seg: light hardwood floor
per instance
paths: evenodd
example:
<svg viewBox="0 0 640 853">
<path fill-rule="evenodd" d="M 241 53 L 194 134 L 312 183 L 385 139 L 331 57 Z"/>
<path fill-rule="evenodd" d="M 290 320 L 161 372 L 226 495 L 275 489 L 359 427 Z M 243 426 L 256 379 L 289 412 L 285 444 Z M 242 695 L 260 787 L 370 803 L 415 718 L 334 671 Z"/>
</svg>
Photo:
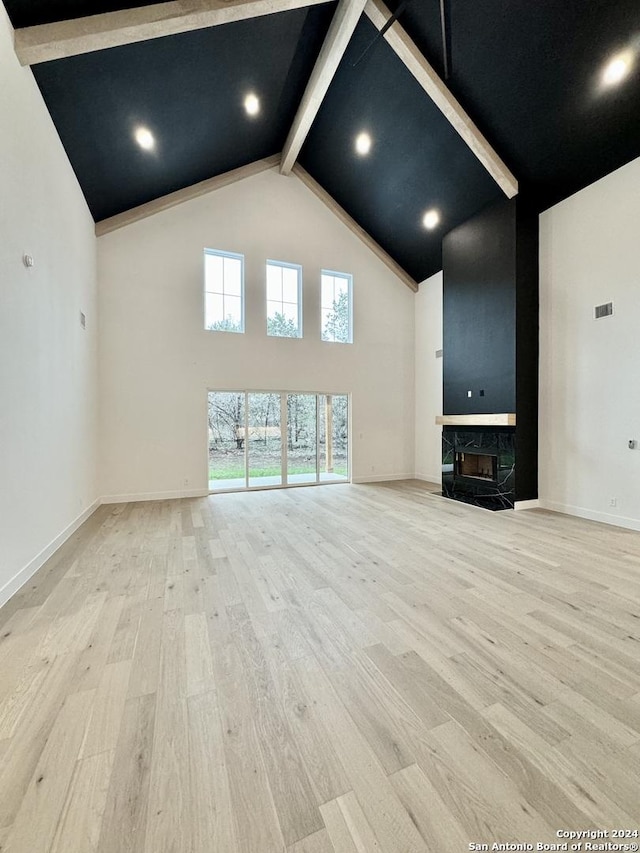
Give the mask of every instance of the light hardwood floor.
<svg viewBox="0 0 640 853">
<path fill-rule="evenodd" d="M 640 826 L 640 534 L 539 511 L 493 514 L 437 497 L 417 482 L 369 486 L 347 485 L 102 507 L 0 612 L 0 850 L 18 853 L 461 853 L 472 843 L 557 841 L 556 830 L 634 829 Z"/>
</svg>

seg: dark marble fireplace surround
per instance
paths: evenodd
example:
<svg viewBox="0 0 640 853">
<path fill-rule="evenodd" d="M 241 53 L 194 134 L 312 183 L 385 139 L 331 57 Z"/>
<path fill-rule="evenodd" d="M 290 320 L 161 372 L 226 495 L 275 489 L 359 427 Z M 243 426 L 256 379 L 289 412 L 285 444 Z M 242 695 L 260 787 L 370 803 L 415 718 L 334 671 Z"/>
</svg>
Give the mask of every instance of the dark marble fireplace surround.
<svg viewBox="0 0 640 853">
<path fill-rule="evenodd" d="M 443 242 L 443 412 L 445 420 L 442 437 L 442 474 L 443 496 L 493 510 L 512 509 L 516 502 L 537 499 L 538 345 L 538 218 L 519 197 L 490 206 L 446 235 Z M 475 473 L 473 464 L 456 465 L 455 451 L 497 456 L 497 478 L 485 476 L 485 471 L 493 470 L 493 459 Z M 493 420 L 511 421 L 515 426 L 483 425 Z"/>
<path fill-rule="evenodd" d="M 491 510 L 512 509 L 515 502 L 515 427 L 450 427 L 444 426 L 443 430 L 442 445 L 442 478 L 443 494 L 447 497 L 484 507 Z M 456 452 L 470 454 L 484 454 L 497 457 L 497 476 L 495 481 L 461 474 L 456 465 Z"/>
</svg>

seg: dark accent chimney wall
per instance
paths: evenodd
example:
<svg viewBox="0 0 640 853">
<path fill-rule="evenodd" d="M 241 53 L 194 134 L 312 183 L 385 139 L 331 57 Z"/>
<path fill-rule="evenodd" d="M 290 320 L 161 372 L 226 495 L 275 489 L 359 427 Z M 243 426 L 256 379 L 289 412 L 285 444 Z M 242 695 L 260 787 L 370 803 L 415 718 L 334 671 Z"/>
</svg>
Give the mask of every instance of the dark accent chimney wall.
<svg viewBox="0 0 640 853">
<path fill-rule="evenodd" d="M 510 204 L 500 202 L 450 232 L 443 240 L 443 315 L 444 319 L 443 340 L 444 414 L 514 412 L 516 404 L 516 324 L 515 253 L 516 243 L 515 222 Z"/>
<path fill-rule="evenodd" d="M 492 205 L 449 233 L 443 240 L 443 350 L 443 414 L 483 414 L 516 412 L 516 501 L 537 498 L 538 354 L 538 216 L 527 210 L 521 199 L 517 198 Z"/>
</svg>

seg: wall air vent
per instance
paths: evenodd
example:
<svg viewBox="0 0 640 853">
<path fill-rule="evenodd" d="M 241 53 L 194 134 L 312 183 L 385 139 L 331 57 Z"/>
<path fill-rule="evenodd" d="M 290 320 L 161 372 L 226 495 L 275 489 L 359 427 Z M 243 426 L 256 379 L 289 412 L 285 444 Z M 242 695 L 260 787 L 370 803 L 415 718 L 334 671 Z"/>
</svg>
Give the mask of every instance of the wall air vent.
<svg viewBox="0 0 640 853">
<path fill-rule="evenodd" d="M 614 312 L 612 301 L 607 303 L 595 306 L 594 311 L 594 319 L 599 319 L 612 316 Z"/>
<path fill-rule="evenodd" d="M 443 350 L 441 349 L 439 349 L 435 351 L 435 355 L 436 359 L 438 358 L 442 358 L 443 356 Z"/>
</svg>

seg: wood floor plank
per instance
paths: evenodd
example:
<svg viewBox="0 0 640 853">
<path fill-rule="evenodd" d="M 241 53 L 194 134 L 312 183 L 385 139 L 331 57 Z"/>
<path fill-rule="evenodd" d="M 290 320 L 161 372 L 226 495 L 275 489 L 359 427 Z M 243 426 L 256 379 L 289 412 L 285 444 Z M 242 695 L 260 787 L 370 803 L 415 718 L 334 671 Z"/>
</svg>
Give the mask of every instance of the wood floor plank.
<svg viewBox="0 0 640 853">
<path fill-rule="evenodd" d="M 350 791 L 336 800 L 345 825 L 357 851 L 364 853 L 371 851 L 381 851 L 389 848 L 384 848 L 379 841 L 366 817 L 354 791 Z"/>
<path fill-rule="evenodd" d="M 194 694 L 187 701 L 188 709 L 189 760 L 191 790 L 189 819 L 193 829 L 193 853 L 206 853 L 213 850 L 234 853 L 239 850 L 235 834 L 230 790 L 222 734 L 222 724 L 216 691 Z"/>
<path fill-rule="evenodd" d="M 451 720 L 450 715 L 432 698 L 426 684 L 419 679 L 407 668 L 402 665 L 402 660 L 395 657 L 382 645 L 375 645 L 366 650 L 366 654 L 399 693 L 414 710 L 428 730 Z"/>
<path fill-rule="evenodd" d="M 287 853 L 336 853 L 327 832 L 325 828 L 303 839 L 287 848 Z"/>
<path fill-rule="evenodd" d="M 185 632 L 183 611 L 176 608 L 164 612 L 163 617 L 160 672 L 156 701 L 153 747 L 151 757 L 148 811 L 144 850 L 148 853 L 168 853 L 175 850 L 191 850 L 192 824 L 190 818 L 191 795 L 188 750 L 187 688 L 185 665 Z"/>
<path fill-rule="evenodd" d="M 162 633 L 163 599 L 153 598 L 148 601 L 142 611 L 133 658 L 132 670 L 130 678 L 129 695 L 133 697 L 149 694 L 153 694 L 157 691 Z"/>
<path fill-rule="evenodd" d="M 280 639 L 278 634 L 266 650 L 269 659 L 270 669 L 274 684 L 306 771 L 318 805 L 334 799 L 350 790 L 350 785 L 342 763 L 336 751 L 332 738 L 315 706 L 308 701 L 298 677 L 280 646 Z"/>
<path fill-rule="evenodd" d="M 27 666 L 22 661 L 16 666 L 10 676 L 6 668 L 2 674 L 7 683 L 11 682 L 11 686 L 7 690 L 7 696 L 0 706 L 0 739 L 6 739 L 12 736 L 22 717 L 26 713 L 46 678 L 49 666 L 49 660 L 37 654 Z"/>
<path fill-rule="evenodd" d="M 133 697 L 126 700 L 108 791 L 97 849 L 98 853 L 139 853 L 144 850 L 147 816 L 151 757 L 152 753 L 155 706 L 155 694 L 146 694 L 139 697 Z"/>
<path fill-rule="evenodd" d="M 282 853 L 285 845 L 266 771 L 254 720 L 254 714 L 247 688 L 242 675 L 243 668 L 240 654 L 234 644 L 230 642 L 223 646 L 212 646 L 212 654 L 221 714 L 225 756 L 228 773 L 237 843 L 241 853 L 253 853 L 258 850 L 268 853 Z"/>
<path fill-rule="evenodd" d="M 145 589 L 128 596 L 121 612 L 111 645 L 107 663 L 116 663 L 127 660 L 131 660 L 133 656 L 143 607 L 146 601 L 147 591 L 146 586 Z"/>
<path fill-rule="evenodd" d="M 78 691 L 96 688 L 102 676 L 103 668 L 109 657 L 111 646 L 124 604 L 124 596 L 120 595 L 107 599 L 99 614 L 98 618 L 79 655 L 74 686 Z"/>
<path fill-rule="evenodd" d="M 25 609 L 18 610 L 6 623 L 0 639 L 0 670 L 2 674 L 0 681 L 0 703 L 15 702 L 12 695 L 17 691 L 23 694 L 31 679 L 45 662 L 39 651 L 41 643 L 47 631 L 47 622 L 40 622 L 38 626 L 32 627 L 36 611 L 41 608 L 28 608 L 31 612 L 27 620 L 20 619 Z"/>
<path fill-rule="evenodd" d="M 247 609 L 238 605 L 230 609 L 235 642 L 241 653 L 253 706 L 255 710 L 255 722 L 269 782 L 285 843 L 290 845 L 322 828 L 322 822 L 308 775 L 275 689 L 263 648 L 254 631 Z"/>
<path fill-rule="evenodd" d="M 117 744 L 129 682 L 131 666 L 130 660 L 106 665 L 95 693 L 95 699 L 92 711 L 80 752 L 80 758 L 86 758 L 107 751 L 114 751 Z"/>
<path fill-rule="evenodd" d="M 373 635 L 376 643 L 383 643 L 394 656 L 410 650 L 410 646 L 391 628 L 388 622 L 384 622 L 378 615 L 368 608 L 356 610 L 355 612 Z"/>
<path fill-rule="evenodd" d="M 460 825 L 426 775 L 418 765 L 413 765 L 392 775 L 390 780 L 403 805 L 415 823 L 422 836 L 430 847 L 443 853 L 456 853 L 467 848 L 469 842 Z"/>
<path fill-rule="evenodd" d="M 337 799 L 324 803 L 320 808 L 321 813 L 330 839 L 336 853 L 367 853 L 367 851 L 362 849 L 362 844 L 361 839 L 357 841 L 351 833 L 344 816 L 343 812 Z"/>
<path fill-rule="evenodd" d="M 207 624 L 207 618 L 204 612 L 186 614 L 184 618 L 185 632 L 186 682 L 186 696 L 192 696 L 212 690 L 214 686 L 213 665 L 211 657 L 209 634 Z"/>
<path fill-rule="evenodd" d="M 100 831 L 114 759 L 114 751 L 104 751 L 77 762 L 51 850 L 51 853 L 96 853 L 100 836 Z"/>
</svg>

